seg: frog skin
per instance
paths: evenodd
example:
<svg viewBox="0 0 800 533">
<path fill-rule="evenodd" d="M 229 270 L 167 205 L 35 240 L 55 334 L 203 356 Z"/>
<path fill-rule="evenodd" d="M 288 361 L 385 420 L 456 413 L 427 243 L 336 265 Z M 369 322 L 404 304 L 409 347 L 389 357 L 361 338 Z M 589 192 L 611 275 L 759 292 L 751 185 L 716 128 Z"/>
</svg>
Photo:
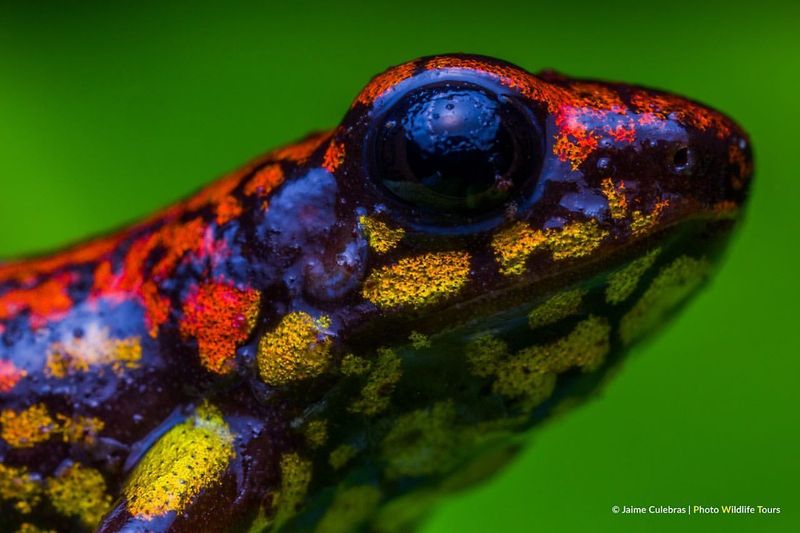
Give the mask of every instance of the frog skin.
<svg viewBox="0 0 800 533">
<path fill-rule="evenodd" d="M 391 531 L 412 528 L 442 496 L 486 479 L 511 459 L 532 427 L 593 395 L 634 344 L 660 327 L 709 278 L 741 214 L 753 169 L 748 136 L 725 115 L 682 97 L 637 86 L 575 79 L 549 71 L 534 75 L 500 60 L 457 54 L 424 58 L 394 67 L 374 78 L 358 95 L 339 126 L 263 156 L 178 203 L 133 226 L 48 256 L 0 263 L 0 531 Z"/>
</svg>

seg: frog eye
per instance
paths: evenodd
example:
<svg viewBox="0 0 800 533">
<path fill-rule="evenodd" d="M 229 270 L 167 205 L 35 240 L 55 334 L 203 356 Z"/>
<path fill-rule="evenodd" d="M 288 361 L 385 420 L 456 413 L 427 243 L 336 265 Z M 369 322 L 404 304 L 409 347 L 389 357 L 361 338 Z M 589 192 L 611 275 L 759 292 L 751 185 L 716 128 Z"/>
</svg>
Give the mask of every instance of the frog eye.
<svg viewBox="0 0 800 533">
<path fill-rule="evenodd" d="M 372 135 L 370 174 L 395 198 L 419 208 L 449 213 L 485 211 L 499 206 L 512 199 L 531 178 L 541 159 L 540 136 L 531 115 L 511 98 L 473 83 L 461 82 L 441 82 L 420 87 L 410 91 L 396 101 L 378 120 Z"/>
</svg>

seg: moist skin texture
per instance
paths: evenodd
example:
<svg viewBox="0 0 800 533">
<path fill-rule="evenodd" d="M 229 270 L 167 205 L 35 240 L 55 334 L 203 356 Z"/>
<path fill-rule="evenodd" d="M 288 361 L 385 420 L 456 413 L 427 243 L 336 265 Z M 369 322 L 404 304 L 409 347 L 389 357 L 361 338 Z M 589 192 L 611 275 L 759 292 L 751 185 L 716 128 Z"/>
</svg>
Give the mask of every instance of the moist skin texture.
<svg viewBox="0 0 800 533">
<path fill-rule="evenodd" d="M 526 430 L 589 397 L 632 345 L 660 327 L 708 278 L 742 209 L 752 172 L 749 140 L 734 122 L 712 109 L 671 94 L 635 86 L 574 79 L 550 72 L 534 75 L 505 62 L 476 56 L 446 55 L 413 60 L 376 76 L 359 94 L 339 126 L 264 155 L 186 199 L 126 229 L 47 256 L 0 264 L 0 528 L 4 531 L 53 531 L 407 530 L 440 496 L 482 481 L 512 458 Z M 429 84 L 470 83 L 516 108 L 530 121 L 531 161 L 502 205 L 470 213 L 441 212 L 401 200 L 375 178 L 383 169 L 371 150 L 375 129 L 404 93 Z"/>
</svg>

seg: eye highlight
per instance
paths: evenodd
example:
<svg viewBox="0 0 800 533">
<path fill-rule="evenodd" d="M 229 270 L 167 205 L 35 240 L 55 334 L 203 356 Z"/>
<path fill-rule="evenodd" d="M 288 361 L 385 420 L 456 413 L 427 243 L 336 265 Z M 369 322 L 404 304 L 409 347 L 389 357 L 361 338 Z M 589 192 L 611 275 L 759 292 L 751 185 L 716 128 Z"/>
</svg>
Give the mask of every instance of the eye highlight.
<svg viewBox="0 0 800 533">
<path fill-rule="evenodd" d="M 443 213 L 473 213 L 498 207 L 512 198 L 531 177 L 540 160 L 538 130 L 529 115 L 510 99 L 475 84 L 464 82 L 443 82 L 418 88 L 403 96 L 381 116 L 372 135 L 370 173 L 394 197 L 415 207 Z"/>
</svg>

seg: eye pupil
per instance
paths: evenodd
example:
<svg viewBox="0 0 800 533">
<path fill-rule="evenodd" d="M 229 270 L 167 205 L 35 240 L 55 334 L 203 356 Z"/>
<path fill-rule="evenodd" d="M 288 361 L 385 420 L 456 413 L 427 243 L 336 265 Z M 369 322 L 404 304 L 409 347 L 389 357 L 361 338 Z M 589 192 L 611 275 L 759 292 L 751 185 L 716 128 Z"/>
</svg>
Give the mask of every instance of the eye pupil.
<svg viewBox="0 0 800 533">
<path fill-rule="evenodd" d="M 396 196 L 419 207 L 449 211 L 468 211 L 497 206 L 507 199 L 530 166 L 534 151 L 530 123 L 513 105 L 499 101 L 497 96 L 474 85 L 463 83 L 425 87 L 409 93 L 392 108 L 376 136 L 376 169 L 385 187 Z"/>
</svg>

